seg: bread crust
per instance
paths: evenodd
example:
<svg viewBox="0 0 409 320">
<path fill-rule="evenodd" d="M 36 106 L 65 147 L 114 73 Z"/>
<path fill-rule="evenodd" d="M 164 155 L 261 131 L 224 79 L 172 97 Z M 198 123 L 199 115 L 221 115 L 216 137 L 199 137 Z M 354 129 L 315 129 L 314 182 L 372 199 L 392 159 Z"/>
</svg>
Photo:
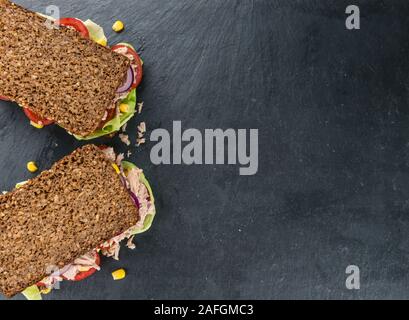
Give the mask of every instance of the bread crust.
<svg viewBox="0 0 409 320">
<path fill-rule="evenodd" d="M 98 129 L 107 109 L 113 106 L 117 90 L 125 80 L 130 63 L 128 58 L 81 36 L 78 32 L 71 28 L 63 27 L 56 29 L 47 27 L 46 19 L 9 1 L 0 0 L 0 95 L 8 98 L 22 106 L 27 107 L 42 117 L 54 121 L 69 132 L 84 137 L 90 135 Z"/>
<path fill-rule="evenodd" d="M 139 219 L 139 213 L 111 163 L 95 145 L 89 145 L 76 150 L 53 165 L 51 169 L 43 172 L 22 187 L 0 197 L 0 289 L 6 296 L 11 297 L 48 276 L 52 265 L 61 268 L 108 240 L 122 233 L 136 224 Z"/>
</svg>

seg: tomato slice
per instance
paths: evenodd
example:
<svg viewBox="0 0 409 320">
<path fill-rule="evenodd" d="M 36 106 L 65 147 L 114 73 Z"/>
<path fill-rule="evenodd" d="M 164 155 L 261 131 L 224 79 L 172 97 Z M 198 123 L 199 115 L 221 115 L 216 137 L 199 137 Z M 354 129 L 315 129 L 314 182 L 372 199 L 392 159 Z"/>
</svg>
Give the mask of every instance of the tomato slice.
<svg viewBox="0 0 409 320">
<path fill-rule="evenodd" d="M 67 27 L 71 27 L 78 31 L 80 33 L 81 33 L 84 38 L 89 38 L 89 32 L 87 28 L 81 20 L 74 18 L 63 18 L 56 21 L 57 26 L 58 25 L 66 26 Z"/>
<path fill-rule="evenodd" d="M 10 101 L 10 99 L 8 99 L 8 98 L 4 96 L 0 96 L 0 100 L 6 101 Z"/>
<path fill-rule="evenodd" d="M 114 45 L 111 49 L 116 52 L 124 55 L 128 57 L 131 61 L 131 66 L 134 72 L 134 82 L 131 88 L 132 89 L 133 89 L 137 88 L 140 84 L 142 80 L 143 76 L 142 60 L 141 59 L 137 52 L 128 46 L 127 46 L 123 44 Z"/>
<path fill-rule="evenodd" d="M 23 107 L 24 112 L 27 117 L 28 117 L 30 121 L 34 122 L 34 123 L 46 126 L 51 124 L 55 122 L 54 121 L 43 118 L 39 116 L 31 110 L 29 108 Z"/>
</svg>

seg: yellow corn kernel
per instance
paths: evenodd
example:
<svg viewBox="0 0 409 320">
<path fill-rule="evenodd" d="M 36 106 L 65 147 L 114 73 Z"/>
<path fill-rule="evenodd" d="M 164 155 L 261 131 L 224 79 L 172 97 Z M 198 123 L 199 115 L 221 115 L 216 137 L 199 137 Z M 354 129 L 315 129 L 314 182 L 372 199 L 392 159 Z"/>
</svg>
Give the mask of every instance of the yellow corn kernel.
<svg viewBox="0 0 409 320">
<path fill-rule="evenodd" d="M 96 42 L 101 45 L 103 46 L 107 46 L 107 39 L 103 38 L 100 39 L 96 41 Z"/>
<path fill-rule="evenodd" d="M 44 128 L 44 125 L 42 124 L 36 123 L 32 121 L 30 121 L 30 124 L 34 127 L 38 129 L 40 129 Z"/>
<path fill-rule="evenodd" d="M 117 174 L 120 174 L 120 170 L 117 164 L 113 163 L 112 162 L 112 166 L 115 170 Z"/>
<path fill-rule="evenodd" d="M 32 161 L 27 163 L 27 167 L 28 171 L 32 172 L 33 173 L 37 171 L 38 169 L 37 164 L 36 166 L 35 162 Z"/>
<path fill-rule="evenodd" d="M 49 294 L 50 293 L 52 289 L 50 288 L 45 288 L 40 290 L 41 294 Z"/>
<path fill-rule="evenodd" d="M 129 111 L 129 107 L 128 104 L 123 103 L 121 104 L 120 104 L 119 108 L 122 113 L 127 113 Z"/>
<path fill-rule="evenodd" d="M 126 271 L 123 269 L 119 269 L 117 270 L 113 272 L 112 271 L 112 276 L 114 280 L 119 280 L 124 279 L 126 275 Z"/>
<path fill-rule="evenodd" d="M 124 23 L 121 21 L 119 20 L 115 22 L 112 27 L 113 31 L 118 32 L 120 32 L 124 30 Z"/>
</svg>

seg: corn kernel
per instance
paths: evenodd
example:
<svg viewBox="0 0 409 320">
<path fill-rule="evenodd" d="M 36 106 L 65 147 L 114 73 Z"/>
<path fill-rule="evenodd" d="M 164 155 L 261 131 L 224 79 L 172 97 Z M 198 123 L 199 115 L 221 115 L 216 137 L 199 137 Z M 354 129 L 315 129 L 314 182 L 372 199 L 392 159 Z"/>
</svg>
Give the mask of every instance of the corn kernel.
<svg viewBox="0 0 409 320">
<path fill-rule="evenodd" d="M 120 32 L 124 30 L 124 23 L 121 21 L 119 20 L 115 22 L 112 27 L 113 31 L 118 32 Z"/>
<path fill-rule="evenodd" d="M 126 275 L 126 271 L 123 269 L 119 269 L 117 270 L 113 272 L 112 271 L 112 276 L 114 280 L 119 280 L 124 279 Z"/>
<path fill-rule="evenodd" d="M 118 166 L 114 163 L 112 163 L 112 166 L 115 170 L 117 174 L 120 174 L 120 170 Z"/>
<path fill-rule="evenodd" d="M 119 108 L 122 113 L 127 113 L 129 111 L 129 107 L 128 104 L 123 103 L 121 104 L 120 104 Z"/>
<path fill-rule="evenodd" d="M 104 38 L 102 38 L 96 41 L 96 42 L 101 45 L 103 46 L 107 46 L 107 40 Z"/>
<path fill-rule="evenodd" d="M 50 288 L 45 288 L 40 290 L 41 294 L 49 294 L 50 293 L 52 289 Z"/>
<path fill-rule="evenodd" d="M 37 171 L 38 169 L 37 164 L 36 166 L 35 162 L 32 161 L 27 163 L 27 167 L 28 171 L 32 172 L 33 173 Z"/>
<path fill-rule="evenodd" d="M 36 123 L 32 121 L 30 121 L 30 124 L 34 127 L 38 129 L 40 129 L 44 128 L 44 125 L 42 124 Z"/>
</svg>

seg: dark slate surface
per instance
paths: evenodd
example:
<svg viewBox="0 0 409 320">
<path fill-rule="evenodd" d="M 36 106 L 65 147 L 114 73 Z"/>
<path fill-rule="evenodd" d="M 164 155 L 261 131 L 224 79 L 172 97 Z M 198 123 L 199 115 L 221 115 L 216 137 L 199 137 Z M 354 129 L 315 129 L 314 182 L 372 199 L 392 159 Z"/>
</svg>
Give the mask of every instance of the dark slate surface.
<svg viewBox="0 0 409 320">
<path fill-rule="evenodd" d="M 157 196 L 158 216 L 151 231 L 137 238 L 137 251 L 122 250 L 120 261 L 104 260 L 104 270 L 82 283 L 63 283 L 63 288 L 46 299 L 294 298 L 409 298 L 409 58 L 409 4 L 405 1 L 355 1 L 362 10 L 362 30 L 346 32 L 344 11 L 350 1 L 186 0 L 61 1 L 25 1 L 17 2 L 42 12 L 47 4 L 59 4 L 63 16 L 90 18 L 106 27 L 111 43 L 127 40 L 133 43 L 144 57 L 146 75 L 138 98 L 146 103 L 143 115 L 131 122 L 133 128 L 141 119 L 146 120 L 149 128 L 171 128 L 173 120 L 182 120 L 184 128 L 258 128 L 260 132 L 260 165 L 258 176 L 240 178 L 236 166 L 155 166 L 150 163 L 149 154 L 152 144 L 134 150 L 132 160 L 145 168 Z M 30 127 L 21 110 L 9 103 L 0 103 L 1 189 L 10 189 L 16 182 L 32 177 L 25 169 L 26 161 L 36 160 L 43 170 L 81 144 L 60 129 L 52 127 L 40 131 Z M 361 269 L 361 290 L 352 292 L 345 289 L 345 267 L 356 263 Z M 109 273 L 120 266 L 129 270 L 125 281 L 113 282 Z M 120 18 L 125 22 L 127 30 L 118 36 L 110 31 L 111 23 Z M 123 151 L 127 149 L 119 141 L 101 139 Z"/>
</svg>

